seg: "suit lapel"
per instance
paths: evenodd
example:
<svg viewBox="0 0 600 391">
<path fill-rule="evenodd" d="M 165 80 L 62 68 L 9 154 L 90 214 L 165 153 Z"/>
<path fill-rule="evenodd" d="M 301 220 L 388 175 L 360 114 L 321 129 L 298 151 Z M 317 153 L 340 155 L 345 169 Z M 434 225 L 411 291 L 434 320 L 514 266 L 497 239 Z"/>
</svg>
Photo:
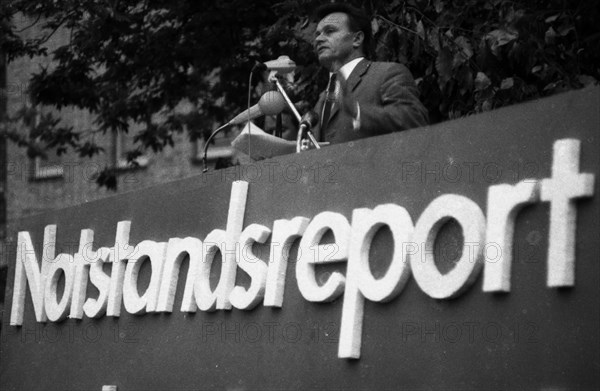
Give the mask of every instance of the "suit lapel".
<svg viewBox="0 0 600 391">
<path fill-rule="evenodd" d="M 358 63 L 348 78 L 346 82 L 348 91 L 353 92 L 362 80 L 362 78 L 367 71 L 371 64 L 371 62 L 365 59 L 364 59 Z M 333 105 L 330 117 L 330 121 L 332 120 L 339 110 L 340 104 L 337 102 Z"/>
<path fill-rule="evenodd" d="M 362 60 L 357 64 L 355 68 L 350 75 L 347 81 L 347 87 L 349 91 L 353 92 L 362 80 L 362 78 L 367 71 L 371 64 L 371 62 L 367 60 Z"/>
</svg>

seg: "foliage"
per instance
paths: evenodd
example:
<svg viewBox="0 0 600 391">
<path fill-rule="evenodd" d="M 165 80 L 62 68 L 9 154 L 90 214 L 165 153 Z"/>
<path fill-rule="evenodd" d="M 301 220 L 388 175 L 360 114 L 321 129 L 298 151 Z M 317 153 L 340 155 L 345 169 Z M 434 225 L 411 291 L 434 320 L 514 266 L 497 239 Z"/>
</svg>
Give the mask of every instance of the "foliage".
<svg viewBox="0 0 600 391">
<path fill-rule="evenodd" d="M 28 91 L 33 104 L 49 105 L 60 109 L 70 105 L 96 114 L 94 129 L 76 130 L 54 122 L 42 132 L 36 129 L 31 135 L 16 131 L 7 132 L 8 137 L 29 149 L 31 153 L 51 147 L 59 144 L 58 154 L 70 147 L 83 157 L 102 152 L 95 142 L 97 133 L 126 132 L 135 124 L 144 125 L 134 138 L 136 147 L 127 154 L 132 160 L 148 150 L 159 151 L 174 144 L 174 135 L 188 129 L 190 139 L 208 136 L 215 121 L 224 121 L 226 114 L 238 111 L 246 102 L 247 76 L 256 59 L 268 57 L 267 47 L 256 41 L 260 31 L 273 25 L 277 19 L 267 0 L 249 2 L 241 0 L 217 1 L 104 1 L 84 0 L 44 1 L 19 0 L 0 4 L 3 35 L 0 42 L 1 48 L 11 60 L 20 56 L 32 56 L 46 53 L 45 43 L 59 28 L 69 31 L 70 40 L 53 52 L 53 66 L 42 69 L 31 78 Z M 22 41 L 11 22 L 11 17 L 18 12 L 26 13 L 41 29 L 40 37 Z M 100 184 L 111 185 L 111 168 L 98 177 Z M 181 102 L 192 102 L 194 110 L 181 111 Z"/>
<path fill-rule="evenodd" d="M 399 62 L 409 66 L 419 86 L 422 100 L 428 109 L 433 123 L 468 115 L 596 83 L 600 80 L 600 33 L 596 23 L 600 16 L 600 9 L 594 0 L 566 1 L 450 0 L 363 0 L 352 3 L 366 10 L 372 17 L 372 25 L 376 43 L 372 55 L 377 60 Z M 306 39 L 307 35 L 295 28 L 297 38 Z M 297 2 L 287 1 L 289 7 Z"/>
<path fill-rule="evenodd" d="M 406 63 L 418 80 L 423 100 L 434 122 L 455 118 L 590 84 L 600 79 L 600 38 L 596 25 L 600 12 L 596 2 L 590 0 L 572 1 L 510 1 L 506 0 L 404 1 L 397 0 L 390 3 L 379 2 L 374 9 L 373 25 L 377 31 L 377 57 Z"/>
<path fill-rule="evenodd" d="M 83 156 L 92 156 L 103 151 L 94 142 L 94 133 L 127 132 L 132 123 L 143 124 L 143 130 L 135 135 L 136 148 L 128 154 L 131 159 L 148 150 L 159 151 L 174 144 L 173 135 L 188 130 L 190 139 L 208 136 L 214 122 L 223 123 L 229 113 L 238 112 L 247 105 L 247 77 L 256 59 L 267 60 L 282 54 L 289 55 L 299 66 L 294 91 L 297 100 L 314 103 L 326 77 L 319 67 L 312 49 L 314 22 L 307 18 L 319 3 L 313 0 L 285 1 L 203 0 L 157 1 L 33 0 L 17 0 L 0 4 L 1 49 L 11 59 L 45 53 L 44 43 L 53 32 L 60 28 L 68 29 L 72 38 L 52 54 L 56 67 L 41 70 L 30 81 L 30 94 L 34 102 L 59 108 L 72 105 L 96 113 L 96 128 L 84 132 L 62 127 L 52 118 L 45 118 L 32 136 L 8 132 L 9 137 L 29 149 L 30 154 L 43 154 L 38 141 L 63 153 L 69 147 Z M 415 76 L 432 122 L 455 118 L 594 83 L 600 78 L 600 35 L 596 26 L 600 11 L 593 0 L 568 1 L 449 0 L 365 0 L 353 2 L 371 15 L 375 41 L 374 59 L 405 63 Z M 19 11 L 25 13 L 44 28 L 40 37 L 22 41 L 11 22 L 11 16 Z M 99 178 L 100 184 L 111 185 L 111 172 L 109 167 Z M 181 102 L 190 102 L 196 110 L 181 111 Z"/>
</svg>

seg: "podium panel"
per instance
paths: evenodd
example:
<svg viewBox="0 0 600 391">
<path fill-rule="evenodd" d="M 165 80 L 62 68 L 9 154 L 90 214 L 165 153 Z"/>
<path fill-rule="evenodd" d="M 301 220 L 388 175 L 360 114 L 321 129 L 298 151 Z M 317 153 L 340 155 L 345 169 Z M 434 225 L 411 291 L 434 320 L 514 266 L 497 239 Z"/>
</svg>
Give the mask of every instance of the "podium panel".
<svg viewBox="0 0 600 391">
<path fill-rule="evenodd" d="M 598 389 L 600 385 L 600 251 L 599 244 L 600 88 L 577 91 L 431 126 L 234 167 L 21 220 L 15 247 L 11 249 L 1 344 L 0 387 L 6 390 L 99 390 L 112 384 L 119 390 L 294 389 Z"/>
</svg>

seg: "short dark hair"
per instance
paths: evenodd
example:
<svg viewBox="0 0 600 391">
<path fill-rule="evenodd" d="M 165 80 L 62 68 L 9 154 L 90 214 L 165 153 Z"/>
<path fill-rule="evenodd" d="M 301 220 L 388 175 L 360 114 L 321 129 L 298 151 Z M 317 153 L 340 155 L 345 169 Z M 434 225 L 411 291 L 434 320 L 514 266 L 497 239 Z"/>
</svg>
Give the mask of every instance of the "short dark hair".
<svg viewBox="0 0 600 391">
<path fill-rule="evenodd" d="M 348 4 L 339 2 L 332 2 L 319 6 L 315 12 L 316 19 L 320 20 L 332 13 L 340 12 L 348 15 L 348 22 L 350 31 L 355 32 L 362 31 L 364 35 L 363 50 L 365 55 L 369 56 L 371 52 L 371 43 L 372 33 L 371 22 L 367 15 L 361 10 Z"/>
</svg>

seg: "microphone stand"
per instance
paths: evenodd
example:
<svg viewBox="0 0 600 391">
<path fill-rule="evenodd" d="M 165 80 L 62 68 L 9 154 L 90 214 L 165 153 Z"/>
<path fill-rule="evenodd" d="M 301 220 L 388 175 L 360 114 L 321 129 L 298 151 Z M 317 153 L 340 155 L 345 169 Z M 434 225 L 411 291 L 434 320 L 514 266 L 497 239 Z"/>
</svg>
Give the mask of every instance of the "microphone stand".
<svg viewBox="0 0 600 391">
<path fill-rule="evenodd" d="M 276 77 L 277 71 L 272 71 L 269 80 L 275 83 L 278 90 L 282 95 L 288 106 L 296 118 L 299 123 L 302 121 L 302 118 L 287 94 L 279 81 Z M 312 142 L 316 149 L 321 149 L 316 139 L 310 130 L 311 129 L 306 129 L 306 133 L 310 140 Z M 303 132 L 299 131 L 298 144 L 301 142 L 301 133 Z M 297 147 L 297 153 L 299 150 Z"/>
<path fill-rule="evenodd" d="M 320 149 L 321 148 L 311 132 L 309 127 L 305 125 L 301 124 L 298 131 L 296 143 L 296 153 L 300 153 L 303 149 L 302 147 L 303 135 L 306 133 L 310 140 L 316 148 L 316 149 Z"/>
</svg>

